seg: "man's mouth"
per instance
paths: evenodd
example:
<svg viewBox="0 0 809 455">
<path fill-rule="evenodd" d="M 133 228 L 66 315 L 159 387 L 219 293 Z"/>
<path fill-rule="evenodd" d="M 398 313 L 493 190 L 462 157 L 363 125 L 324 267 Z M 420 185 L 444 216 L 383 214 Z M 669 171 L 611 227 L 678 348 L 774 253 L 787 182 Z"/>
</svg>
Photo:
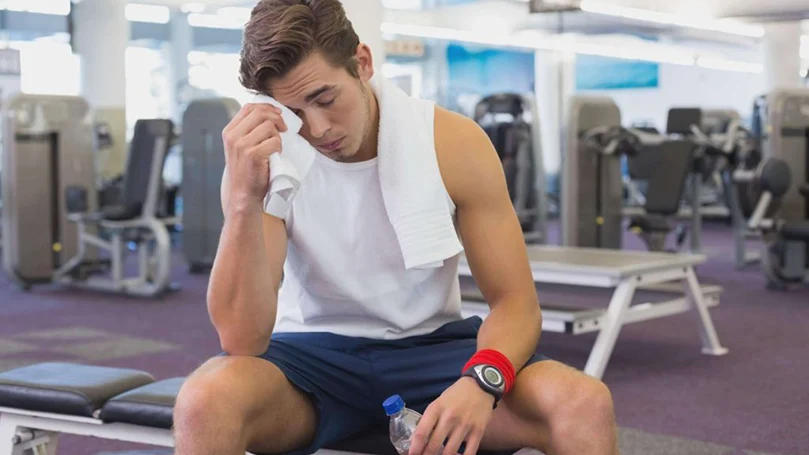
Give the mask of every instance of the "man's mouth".
<svg viewBox="0 0 809 455">
<path fill-rule="evenodd" d="M 344 139 L 345 138 L 340 139 L 332 142 L 319 145 L 317 147 L 323 151 L 332 152 L 336 150 L 341 146 Z"/>
</svg>

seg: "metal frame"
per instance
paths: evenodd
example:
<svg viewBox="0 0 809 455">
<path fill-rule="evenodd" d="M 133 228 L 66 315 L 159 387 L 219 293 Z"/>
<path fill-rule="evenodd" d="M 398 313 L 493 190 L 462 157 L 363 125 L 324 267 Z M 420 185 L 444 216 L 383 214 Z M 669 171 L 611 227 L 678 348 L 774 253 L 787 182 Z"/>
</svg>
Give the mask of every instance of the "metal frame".
<svg viewBox="0 0 809 455">
<path fill-rule="evenodd" d="M 171 289 L 170 277 L 171 267 L 171 239 L 166 225 L 179 223 L 179 217 L 160 218 L 156 216 L 162 170 L 166 145 L 166 138 L 156 138 L 148 191 L 141 216 L 133 220 L 119 221 L 99 220 L 85 214 L 72 214 L 67 218 L 78 225 L 79 244 L 77 254 L 54 273 L 54 279 L 61 283 L 77 287 L 144 297 L 154 297 Z M 76 279 L 71 272 L 86 259 L 88 245 L 108 251 L 111 257 L 111 277 L 90 276 L 86 279 Z M 138 245 L 138 276 L 126 279 L 123 273 L 124 252 L 123 233 L 129 229 L 145 229 L 148 233 Z M 110 233 L 111 240 L 107 241 L 89 232 L 88 224 L 95 224 Z M 153 252 L 149 252 L 149 243 L 153 243 Z"/>
<path fill-rule="evenodd" d="M 105 423 L 98 419 L 92 418 L 0 407 L 0 455 L 26 455 L 32 453 L 36 455 L 56 455 L 60 434 L 66 434 L 137 443 L 166 447 L 174 447 L 174 438 L 171 430 L 121 423 Z M 316 452 L 317 455 L 370 455 L 353 452 L 322 449 Z M 245 455 L 252 455 L 248 451 Z"/>
<path fill-rule="evenodd" d="M 615 289 L 606 310 L 581 309 L 543 306 L 543 330 L 572 334 L 599 332 L 584 369 L 585 373 L 597 378 L 602 378 L 618 336 L 623 325 L 670 316 L 693 310 L 698 315 L 697 322 L 702 343 L 702 354 L 722 356 L 729 351 L 720 344 L 708 307 L 718 304 L 719 287 L 713 286 L 701 287 L 694 271 L 694 266 L 706 261 L 702 255 L 674 255 L 663 253 L 614 251 L 578 248 L 566 248 L 579 254 L 590 255 L 637 255 L 639 259 L 647 256 L 648 262 L 634 267 L 609 267 L 585 266 L 553 260 L 544 261 L 540 259 L 543 251 L 558 253 L 563 250 L 552 247 L 529 247 L 529 256 L 535 256 L 531 260 L 532 275 L 535 283 L 549 283 Z M 674 290 L 673 284 L 681 289 L 683 297 L 659 303 L 644 303 L 632 305 L 634 294 L 637 289 Z M 476 314 L 484 317 L 488 312 L 488 306 L 475 303 L 473 299 L 464 301 L 464 311 L 468 314 Z M 462 276 L 471 277 L 471 271 L 466 261 L 461 261 L 458 272 Z"/>
</svg>

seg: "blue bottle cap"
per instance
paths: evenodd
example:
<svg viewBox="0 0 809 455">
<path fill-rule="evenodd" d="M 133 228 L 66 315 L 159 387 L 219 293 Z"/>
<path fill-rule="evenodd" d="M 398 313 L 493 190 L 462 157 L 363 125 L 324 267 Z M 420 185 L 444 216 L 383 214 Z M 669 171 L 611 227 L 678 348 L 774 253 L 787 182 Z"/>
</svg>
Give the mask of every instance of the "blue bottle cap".
<svg viewBox="0 0 809 455">
<path fill-rule="evenodd" d="M 403 399 L 398 395 L 392 395 L 383 402 L 383 407 L 387 415 L 391 416 L 401 411 L 405 406 Z"/>
</svg>

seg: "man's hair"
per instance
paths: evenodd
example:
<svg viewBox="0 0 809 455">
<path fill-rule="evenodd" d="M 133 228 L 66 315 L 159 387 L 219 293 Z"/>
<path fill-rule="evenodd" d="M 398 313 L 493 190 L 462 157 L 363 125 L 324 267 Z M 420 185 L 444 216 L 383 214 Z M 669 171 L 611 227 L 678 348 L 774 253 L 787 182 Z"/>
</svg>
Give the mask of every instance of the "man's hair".
<svg viewBox="0 0 809 455">
<path fill-rule="evenodd" d="M 244 31 L 240 68 L 240 81 L 245 88 L 260 93 L 267 93 L 269 80 L 282 77 L 305 58 L 315 52 L 321 53 L 332 66 L 345 68 L 353 77 L 358 77 L 358 63 L 354 57 L 359 43 L 359 39 L 346 15 L 340 0 L 260 0 L 253 10 Z"/>
</svg>

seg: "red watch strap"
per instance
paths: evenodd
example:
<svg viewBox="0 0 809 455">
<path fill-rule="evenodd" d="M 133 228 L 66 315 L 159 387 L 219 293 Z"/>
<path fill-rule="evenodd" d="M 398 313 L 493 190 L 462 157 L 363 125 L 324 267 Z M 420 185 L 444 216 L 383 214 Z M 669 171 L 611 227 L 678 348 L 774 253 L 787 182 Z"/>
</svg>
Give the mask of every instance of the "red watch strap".
<svg viewBox="0 0 809 455">
<path fill-rule="evenodd" d="M 491 349 L 485 349 L 476 352 L 464 366 L 462 372 L 466 371 L 471 367 L 482 364 L 491 365 L 498 369 L 503 374 L 505 385 L 505 393 L 509 392 L 513 386 L 516 375 L 515 369 L 509 359 L 504 355 L 498 351 Z"/>
</svg>

